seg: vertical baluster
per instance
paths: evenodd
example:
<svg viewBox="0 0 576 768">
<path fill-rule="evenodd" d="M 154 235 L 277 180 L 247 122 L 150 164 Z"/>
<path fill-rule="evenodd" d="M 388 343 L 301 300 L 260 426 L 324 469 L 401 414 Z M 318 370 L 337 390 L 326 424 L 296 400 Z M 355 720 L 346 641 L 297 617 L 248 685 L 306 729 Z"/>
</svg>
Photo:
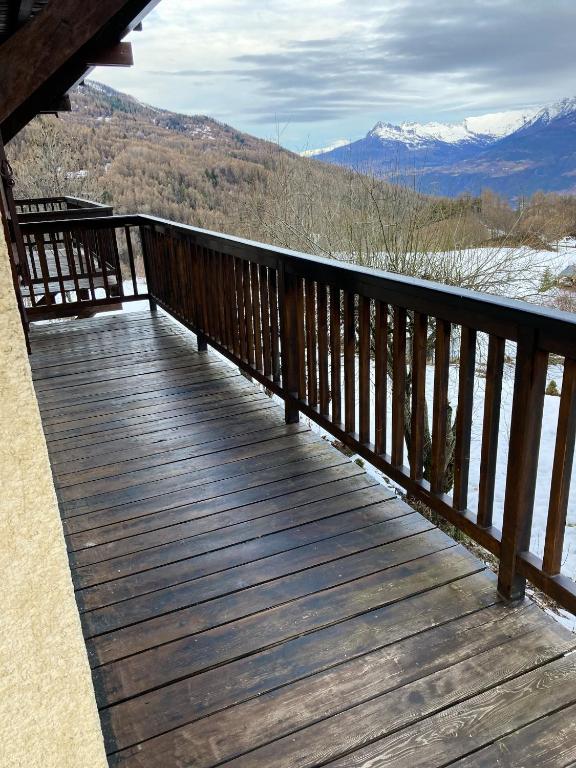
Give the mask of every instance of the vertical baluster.
<svg viewBox="0 0 576 768">
<path fill-rule="evenodd" d="M 48 306 L 52 304 L 52 298 L 50 290 L 49 276 L 49 268 L 45 250 L 44 237 L 44 233 L 39 233 L 36 237 L 36 246 L 38 254 L 42 280 L 44 288 L 45 302 Z"/>
<path fill-rule="evenodd" d="M 246 332 L 248 361 L 251 367 L 254 367 L 255 360 L 254 353 L 254 339 L 253 322 L 252 303 L 250 277 L 250 263 L 247 261 L 243 261 L 243 276 L 244 298 Z"/>
<path fill-rule="evenodd" d="M 459 369 L 459 385 L 456 421 L 456 436 L 454 458 L 454 480 L 453 503 L 454 508 L 459 511 L 464 511 L 468 504 L 468 490 L 471 434 L 474 391 L 477 331 L 462 326 L 461 335 Z"/>
<path fill-rule="evenodd" d="M 325 284 L 317 283 L 317 290 L 318 324 L 318 351 L 319 359 L 318 363 L 319 371 L 319 394 L 320 414 L 327 417 L 329 413 L 329 394 L 328 371 L 328 328 L 327 305 L 327 290 Z"/>
<path fill-rule="evenodd" d="M 134 296 L 139 294 L 135 267 L 133 245 L 131 237 L 131 232 L 129 227 L 125 225 L 124 229 L 127 247 L 130 275 Z"/>
<path fill-rule="evenodd" d="M 296 307 L 297 312 L 296 319 L 297 350 L 298 360 L 298 398 L 303 401 L 306 399 L 306 378 L 305 355 L 305 334 L 304 321 L 305 315 L 303 282 L 301 278 L 297 278 Z"/>
<path fill-rule="evenodd" d="M 242 359 L 241 334 L 241 319 L 239 307 L 237 265 L 235 257 L 230 256 L 230 271 L 232 312 L 233 346 L 234 354 L 238 359 Z"/>
<path fill-rule="evenodd" d="M 331 286 L 330 291 L 330 352 L 331 374 L 331 419 L 334 424 L 340 425 L 342 421 L 341 380 L 341 334 L 340 289 Z"/>
<path fill-rule="evenodd" d="M 217 262 L 217 254 L 209 248 L 204 248 L 206 273 L 208 277 L 207 282 L 209 299 L 208 303 L 209 311 L 209 327 L 208 338 L 212 338 L 216 340 L 219 338 L 219 308 L 218 289 Z"/>
<path fill-rule="evenodd" d="M 191 279 L 190 290 L 190 314 L 192 326 L 196 332 L 199 328 L 199 301 L 198 268 L 195 257 L 195 252 L 194 247 L 190 240 L 186 238 L 185 245 L 185 257 L 189 263 Z M 148 265 L 146 269 L 148 280 Z"/>
<path fill-rule="evenodd" d="M 423 479 L 425 419 L 426 409 L 425 390 L 428 329 L 428 319 L 426 315 L 415 311 L 413 321 L 412 355 L 411 394 L 411 414 L 409 459 L 410 463 L 410 477 L 417 481 Z"/>
<path fill-rule="evenodd" d="M 374 364 L 375 386 L 374 406 L 375 412 L 375 451 L 378 456 L 386 451 L 387 399 L 387 373 L 388 351 L 388 312 L 387 305 L 376 301 L 374 339 Z"/>
<path fill-rule="evenodd" d="M 206 305 L 208 299 L 206 289 L 206 273 L 204 268 L 203 253 L 201 248 L 196 244 L 191 244 L 191 250 L 194 262 L 194 268 L 196 276 L 197 326 L 197 347 L 199 352 L 207 351 L 207 342 L 206 338 L 207 320 L 206 322 L 207 312 Z"/>
<path fill-rule="evenodd" d="M 240 356 L 243 361 L 248 362 L 248 346 L 246 328 L 244 301 L 243 274 L 243 262 L 239 259 L 235 259 L 236 291 L 236 298 L 238 309 L 238 321 L 240 349 Z"/>
<path fill-rule="evenodd" d="M 219 272 L 219 252 L 209 249 L 209 262 L 210 274 L 212 278 L 210 282 L 211 287 L 212 305 L 212 337 L 219 343 L 222 337 L 222 322 L 221 311 L 223 307 L 221 300 L 221 278 Z"/>
<path fill-rule="evenodd" d="M 393 314 L 393 337 L 392 382 L 392 430 L 391 461 L 393 465 L 399 466 L 403 465 L 404 455 L 405 406 L 406 394 L 406 310 L 401 307 L 394 307 Z"/>
<path fill-rule="evenodd" d="M 298 395 L 299 376 L 298 369 L 299 364 L 298 353 L 298 335 L 297 331 L 298 319 L 298 278 L 286 272 L 283 262 L 278 272 L 278 296 L 280 315 L 281 349 L 282 379 L 282 386 L 285 392 L 293 397 Z M 296 423 L 299 418 L 299 411 L 293 402 L 286 400 L 285 407 L 285 423 Z"/>
<path fill-rule="evenodd" d="M 146 286 L 146 291 L 149 296 L 150 311 L 155 312 L 157 308 L 157 304 L 153 297 L 157 292 L 156 286 L 157 284 L 157 264 L 156 266 L 157 257 L 155 240 L 152 228 L 140 226 L 138 231 L 140 238 L 141 250 Z M 192 292 L 195 293 L 195 283 L 192 286 Z M 190 249 L 189 247 L 189 256 L 191 259 Z"/>
<path fill-rule="evenodd" d="M 506 483 L 498 585 L 499 593 L 507 599 L 521 598 L 525 591 L 525 579 L 518 573 L 517 562 L 518 555 L 529 548 L 538 462 L 548 358 L 548 354 L 538 348 L 537 332 L 527 329 L 521 329 L 518 340 Z"/>
<path fill-rule="evenodd" d="M 278 290 L 278 273 L 276 269 L 269 269 L 268 276 L 268 287 L 270 299 L 270 325 L 273 381 L 280 384 L 281 376 L 281 369 L 279 340 L 280 336 L 279 325 Z"/>
<path fill-rule="evenodd" d="M 356 375 L 355 356 L 356 334 L 355 305 L 355 295 L 346 291 L 344 294 L 344 388 L 345 410 L 345 431 L 349 433 L 354 433 L 356 429 L 355 388 Z"/>
<path fill-rule="evenodd" d="M 362 296 L 359 299 L 358 315 L 359 331 L 359 439 L 361 443 L 368 443 L 370 439 L 370 327 L 371 303 L 369 298 Z"/>
<path fill-rule="evenodd" d="M 224 298 L 225 302 L 227 333 L 227 347 L 229 351 L 237 356 L 236 343 L 236 333 L 237 321 L 235 313 L 234 274 L 233 276 L 233 257 L 227 254 L 223 255 L 225 290 Z"/>
<path fill-rule="evenodd" d="M 215 251 L 214 255 L 217 278 L 217 283 L 216 288 L 218 304 L 218 319 L 219 323 L 218 332 L 218 340 L 222 346 L 227 346 L 227 332 L 226 315 L 225 292 L 225 280 L 223 260 L 223 254 Z"/>
<path fill-rule="evenodd" d="M 117 240 L 117 233 L 115 228 L 111 228 L 109 235 L 109 250 L 111 253 L 112 264 L 116 278 L 117 284 L 117 293 L 120 297 L 124 297 L 124 288 L 122 270 Z"/>
<path fill-rule="evenodd" d="M 433 493 L 442 493 L 442 486 L 447 460 L 448 408 L 448 397 L 451 327 L 450 323 L 437 318 L 436 324 L 435 359 L 434 392 L 432 427 L 432 455 L 431 478 L 431 489 Z"/>
<path fill-rule="evenodd" d="M 91 255 L 94 268 L 94 274 L 99 274 L 94 266 L 97 262 L 99 265 L 100 273 L 106 298 L 110 298 L 111 292 L 108 276 L 108 265 L 106 260 L 107 254 L 107 246 L 109 242 L 109 233 L 100 231 L 96 231 L 92 232 L 94 248 Z"/>
<path fill-rule="evenodd" d="M 199 307 L 200 311 L 201 325 L 202 332 L 197 334 L 197 341 L 198 351 L 207 351 L 207 338 L 210 332 L 209 312 L 210 310 L 210 299 L 209 286 L 210 278 L 207 269 L 205 249 L 199 245 L 195 245 L 195 256 L 197 261 L 198 273 L 198 283 L 200 299 L 200 303 Z"/>
<path fill-rule="evenodd" d="M 34 280 L 38 280 L 38 266 L 35 251 L 35 242 L 37 235 L 31 234 L 26 236 L 27 249 L 29 260 L 29 272 Z"/>
<path fill-rule="evenodd" d="M 220 288 L 222 304 L 222 344 L 226 349 L 231 350 L 232 346 L 230 311 L 229 290 L 228 263 L 228 256 L 220 252 L 220 271 L 222 283 Z"/>
<path fill-rule="evenodd" d="M 271 329 L 270 320 L 270 309 L 269 292 L 268 271 L 265 265 L 260 265 L 259 270 L 260 301 L 262 324 L 263 358 L 263 371 L 265 376 L 270 379 L 272 375 Z"/>
<path fill-rule="evenodd" d="M 28 265 L 26 277 L 29 289 L 30 302 L 32 307 L 36 307 L 36 296 L 35 292 L 36 282 L 38 278 L 36 258 L 34 247 L 35 239 L 35 235 L 30 234 L 26 236 L 25 241 Z"/>
<path fill-rule="evenodd" d="M 202 269 L 202 281 L 205 298 L 203 302 L 204 312 L 204 328 L 206 337 L 209 338 L 212 334 L 212 326 L 213 306 L 212 293 L 214 278 L 213 274 L 210 270 L 210 261 L 208 251 L 203 245 L 199 247 L 200 262 Z"/>
<path fill-rule="evenodd" d="M 309 406 L 314 407 L 318 404 L 317 366 L 317 353 L 316 306 L 315 285 L 314 281 L 306 279 L 305 284 L 306 344 L 307 372 L 308 389 L 307 396 Z"/>
<path fill-rule="evenodd" d="M 55 233 L 51 233 L 49 237 L 51 247 L 54 257 L 55 266 L 58 283 L 61 296 L 62 304 L 66 304 L 66 293 L 62 270 L 60 259 L 60 253 L 56 239 Z"/>
<path fill-rule="evenodd" d="M 563 547 L 573 462 L 576 431 L 576 361 L 566 358 L 565 360 L 558 420 L 550 496 L 543 563 L 543 570 L 545 574 L 552 576 L 559 574 L 561 570 Z"/>
<path fill-rule="evenodd" d="M 491 335 L 489 339 L 486 374 L 481 452 L 479 492 L 477 523 L 481 528 L 489 528 L 492 524 L 492 520 L 499 432 L 502 383 L 504 361 L 505 339 Z"/>
<path fill-rule="evenodd" d="M 262 351 L 261 316 L 260 297 L 259 274 L 258 264 L 252 262 L 251 267 L 251 284 L 252 292 L 253 314 L 254 341 L 255 359 L 255 367 L 257 371 L 263 372 Z"/>
</svg>

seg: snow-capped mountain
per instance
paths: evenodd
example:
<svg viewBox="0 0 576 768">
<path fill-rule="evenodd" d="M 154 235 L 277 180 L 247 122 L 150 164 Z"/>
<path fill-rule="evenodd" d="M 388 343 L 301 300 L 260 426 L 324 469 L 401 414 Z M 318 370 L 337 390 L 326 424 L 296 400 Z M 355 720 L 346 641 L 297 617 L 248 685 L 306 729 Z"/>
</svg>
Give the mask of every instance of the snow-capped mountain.
<svg viewBox="0 0 576 768">
<path fill-rule="evenodd" d="M 403 123 L 399 125 L 383 122 L 377 123 L 363 139 L 315 154 L 315 158 L 328 162 L 354 167 L 397 179 L 404 174 L 413 182 L 416 173 L 421 190 L 448 195 L 457 195 L 466 192 L 477 194 L 486 186 L 510 197 L 530 194 L 536 190 L 576 192 L 576 97 L 539 109 L 516 110 L 469 117 L 460 123 Z"/>
<path fill-rule="evenodd" d="M 453 145 L 465 143 L 471 143 L 484 146 L 496 139 L 508 135 L 522 126 L 536 114 L 537 110 L 528 110 L 486 114 L 481 116 L 467 118 L 460 123 L 448 123 L 432 122 L 428 123 L 406 122 L 399 125 L 395 125 L 388 123 L 378 122 L 368 135 L 376 137 L 383 141 L 399 141 L 411 148 L 424 148 L 432 142 L 440 142 Z"/>
</svg>

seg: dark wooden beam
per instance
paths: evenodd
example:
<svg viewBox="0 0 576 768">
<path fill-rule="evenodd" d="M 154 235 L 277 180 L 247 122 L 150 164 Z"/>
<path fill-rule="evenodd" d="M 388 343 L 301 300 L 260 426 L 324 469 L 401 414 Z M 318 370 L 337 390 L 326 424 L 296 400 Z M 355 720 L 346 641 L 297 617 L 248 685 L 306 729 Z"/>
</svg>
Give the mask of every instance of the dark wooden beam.
<svg viewBox="0 0 576 768">
<path fill-rule="evenodd" d="M 96 3 L 81 3 L 76 0 L 60 0 L 48 4 L 41 14 L 26 24 L 0 46 L 0 131 L 5 142 L 9 140 L 46 105 L 59 98 L 86 75 L 88 64 L 106 50 L 113 48 L 160 0 L 100 0 Z"/>
<path fill-rule="evenodd" d="M 88 61 L 89 67 L 96 66 L 128 67 L 133 66 L 134 62 L 131 42 L 122 42 L 109 49 L 98 52 Z"/>
<path fill-rule="evenodd" d="M 56 114 L 60 112 L 71 112 L 71 103 L 70 96 L 67 94 L 64 95 L 49 105 L 46 106 L 46 108 L 40 110 L 39 114 Z"/>
</svg>

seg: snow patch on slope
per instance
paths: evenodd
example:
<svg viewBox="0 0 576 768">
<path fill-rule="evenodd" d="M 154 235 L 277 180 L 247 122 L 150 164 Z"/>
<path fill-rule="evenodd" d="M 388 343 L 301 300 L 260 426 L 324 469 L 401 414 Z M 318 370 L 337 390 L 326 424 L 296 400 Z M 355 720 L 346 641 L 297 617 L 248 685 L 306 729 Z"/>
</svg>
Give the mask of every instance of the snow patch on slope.
<svg viewBox="0 0 576 768">
<path fill-rule="evenodd" d="M 350 140 L 340 139 L 335 141 L 328 146 L 322 148 L 305 150 L 300 153 L 301 156 L 308 157 L 312 157 L 324 153 L 328 152 L 341 147 L 349 145 L 351 143 Z"/>
<path fill-rule="evenodd" d="M 514 132 L 531 120 L 539 111 L 535 109 L 515 110 L 488 114 L 466 118 L 464 122 L 468 129 L 473 133 L 496 138 L 501 138 Z"/>
</svg>

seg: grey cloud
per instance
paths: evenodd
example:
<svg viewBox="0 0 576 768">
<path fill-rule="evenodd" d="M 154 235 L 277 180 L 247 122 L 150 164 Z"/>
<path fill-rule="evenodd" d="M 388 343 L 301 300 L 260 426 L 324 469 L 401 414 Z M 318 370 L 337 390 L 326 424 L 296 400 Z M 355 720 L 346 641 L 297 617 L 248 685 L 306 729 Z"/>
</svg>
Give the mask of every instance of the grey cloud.
<svg viewBox="0 0 576 768">
<path fill-rule="evenodd" d="M 245 76 L 253 79 L 264 97 L 259 119 L 265 121 L 269 115 L 281 113 L 287 119 L 301 120 L 334 119 L 334 115 L 344 116 L 368 103 L 380 103 L 383 109 L 400 101 L 397 93 L 409 87 L 414 78 L 441 79 L 436 97 L 438 109 L 458 108 L 458 94 L 442 92 L 451 81 L 461 85 L 461 103 L 466 103 L 472 93 L 486 97 L 492 92 L 497 103 L 513 105 L 513 101 L 536 85 L 544 87 L 549 79 L 562 74 L 567 78 L 574 68 L 573 40 L 576 23 L 576 4 L 571 0 L 534 0 L 520 3 L 516 0 L 436 0 L 407 0 L 402 3 L 371 3 L 369 16 L 376 22 L 367 36 L 342 36 L 337 38 L 287 42 L 283 49 L 275 53 L 238 56 L 235 61 Z"/>
</svg>

